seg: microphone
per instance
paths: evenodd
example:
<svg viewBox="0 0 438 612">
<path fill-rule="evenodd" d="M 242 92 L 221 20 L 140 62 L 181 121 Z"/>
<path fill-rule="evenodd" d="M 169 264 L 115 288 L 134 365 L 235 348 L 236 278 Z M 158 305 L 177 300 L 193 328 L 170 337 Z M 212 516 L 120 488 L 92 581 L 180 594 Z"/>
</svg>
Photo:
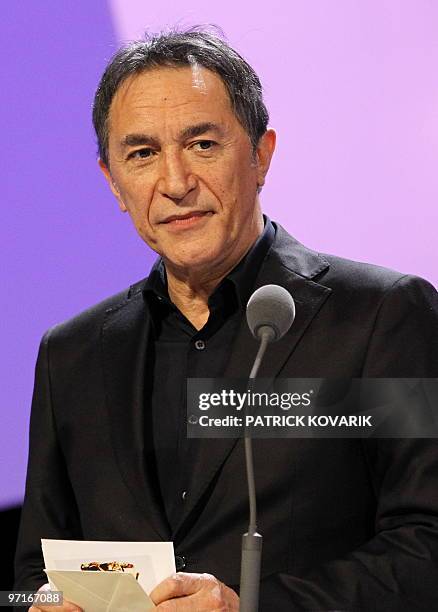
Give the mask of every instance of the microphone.
<svg viewBox="0 0 438 612">
<path fill-rule="evenodd" d="M 295 303 L 289 292 L 281 286 L 272 284 L 263 286 L 256 290 L 249 299 L 246 313 L 248 325 L 254 337 L 261 342 L 249 377 L 250 381 L 255 379 L 268 344 L 278 340 L 284 336 L 290 328 L 295 318 Z M 258 608 L 261 558 L 263 537 L 257 531 L 257 516 L 253 458 L 251 437 L 246 433 L 244 441 L 249 500 L 250 518 L 248 530 L 242 537 L 240 592 L 239 612 L 257 612 Z"/>
<path fill-rule="evenodd" d="M 274 335 L 271 341 L 279 340 L 290 328 L 295 318 L 295 304 L 293 299 L 289 292 L 281 286 L 272 284 L 262 286 L 253 293 L 248 302 L 246 315 L 248 325 L 255 338 L 261 339 L 263 333 L 267 332 L 266 328 L 271 329 Z"/>
</svg>

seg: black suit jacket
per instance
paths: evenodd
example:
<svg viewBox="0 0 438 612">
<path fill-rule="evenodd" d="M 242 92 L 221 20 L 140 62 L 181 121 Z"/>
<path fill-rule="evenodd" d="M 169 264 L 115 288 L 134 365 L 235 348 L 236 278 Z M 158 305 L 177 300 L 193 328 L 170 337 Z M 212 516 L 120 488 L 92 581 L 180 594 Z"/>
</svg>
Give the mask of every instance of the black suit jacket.
<svg viewBox="0 0 438 612">
<path fill-rule="evenodd" d="M 144 413 L 149 404 L 143 390 L 149 320 L 142 294 L 143 281 L 49 331 L 43 339 L 38 358 L 30 430 L 30 454 L 24 506 L 16 559 L 18 589 L 38 588 L 45 581 L 40 546 L 40 537 L 99 540 L 174 540 L 176 554 L 186 558 L 186 571 L 213 573 L 231 587 L 239 583 L 241 534 L 246 532 L 248 509 L 242 440 L 199 440 L 183 513 L 171 534 L 157 494 L 156 476 L 144 462 Z M 302 610 L 427 611 L 438 608 L 438 444 L 435 440 L 335 439 L 258 440 L 254 444 L 260 532 L 264 535 L 261 598 L 261 611 Z M 296 301 L 296 319 L 290 331 L 267 351 L 260 377 L 438 377 L 438 294 L 425 280 L 315 252 L 304 247 L 278 226 L 276 238 L 258 274 L 256 286 L 274 282 L 288 289 Z M 224 375 L 231 377 L 247 377 L 257 347 L 243 319 Z"/>
</svg>

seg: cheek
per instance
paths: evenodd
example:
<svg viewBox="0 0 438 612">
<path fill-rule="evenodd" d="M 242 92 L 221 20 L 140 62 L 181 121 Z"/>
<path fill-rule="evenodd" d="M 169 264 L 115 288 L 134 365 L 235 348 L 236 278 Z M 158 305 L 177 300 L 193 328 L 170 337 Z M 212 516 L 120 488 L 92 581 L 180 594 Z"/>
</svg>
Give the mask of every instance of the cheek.
<svg viewBox="0 0 438 612">
<path fill-rule="evenodd" d="M 149 218 L 153 200 L 153 193 L 150 189 L 144 188 L 132 189 L 132 188 L 126 191 L 121 195 L 131 217 L 136 224 L 149 225 Z"/>
<path fill-rule="evenodd" d="M 224 206 L 232 216 L 238 219 L 247 215 L 249 209 L 253 209 L 255 205 L 255 200 L 257 192 L 257 180 L 254 172 L 249 172 L 245 167 L 245 171 L 240 171 L 236 167 L 231 175 L 227 185 L 221 190 L 222 198 Z"/>
<path fill-rule="evenodd" d="M 224 211 L 228 211 L 233 210 L 242 192 L 242 185 L 237 166 L 233 166 L 219 172 L 209 174 L 211 175 L 205 178 L 204 183 L 205 187 L 209 190 L 218 201 L 221 209 Z"/>
</svg>

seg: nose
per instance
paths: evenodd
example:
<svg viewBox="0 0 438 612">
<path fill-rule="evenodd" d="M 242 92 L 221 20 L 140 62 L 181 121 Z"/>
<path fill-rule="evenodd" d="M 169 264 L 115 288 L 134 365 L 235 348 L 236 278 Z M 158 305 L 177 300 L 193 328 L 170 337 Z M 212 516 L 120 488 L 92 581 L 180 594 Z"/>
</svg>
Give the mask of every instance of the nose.
<svg viewBox="0 0 438 612">
<path fill-rule="evenodd" d="M 190 169 L 185 162 L 181 153 L 177 151 L 162 153 L 160 172 L 160 177 L 157 186 L 158 190 L 162 195 L 175 200 L 182 200 L 191 191 L 196 188 L 197 184 L 195 176 L 191 173 Z"/>
</svg>

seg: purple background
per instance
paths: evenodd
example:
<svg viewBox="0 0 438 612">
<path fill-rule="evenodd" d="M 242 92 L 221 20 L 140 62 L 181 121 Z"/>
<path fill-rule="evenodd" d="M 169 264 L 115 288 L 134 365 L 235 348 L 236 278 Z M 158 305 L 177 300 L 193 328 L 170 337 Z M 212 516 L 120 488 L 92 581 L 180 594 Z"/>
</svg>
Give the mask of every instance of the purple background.
<svg viewBox="0 0 438 612">
<path fill-rule="evenodd" d="M 95 165 L 95 142 L 90 119 L 92 97 L 101 71 L 120 40 L 133 38 L 146 28 L 157 29 L 173 24 L 216 23 L 222 27 L 230 41 L 254 66 L 264 83 L 272 126 L 278 129 L 278 148 L 262 199 L 265 211 L 306 244 L 317 249 L 418 274 L 438 285 L 438 266 L 434 247 L 438 228 L 438 77 L 438 4 L 426 0 L 396 1 L 323 0 L 286 2 L 222 1 L 211 7 L 203 0 L 188 0 L 180 10 L 165 1 L 157 8 L 142 0 L 48 0 L 37 3 L 4 3 L 0 28 L 3 49 L 2 108 L 3 125 L 2 168 L 3 204 L 2 243 L 4 250 L 1 283 L 4 292 L 1 330 L 2 362 L 0 453 L 0 507 L 21 501 L 27 456 L 27 433 L 34 364 L 40 336 L 47 328 L 146 275 L 153 257 L 119 211 Z"/>
</svg>

